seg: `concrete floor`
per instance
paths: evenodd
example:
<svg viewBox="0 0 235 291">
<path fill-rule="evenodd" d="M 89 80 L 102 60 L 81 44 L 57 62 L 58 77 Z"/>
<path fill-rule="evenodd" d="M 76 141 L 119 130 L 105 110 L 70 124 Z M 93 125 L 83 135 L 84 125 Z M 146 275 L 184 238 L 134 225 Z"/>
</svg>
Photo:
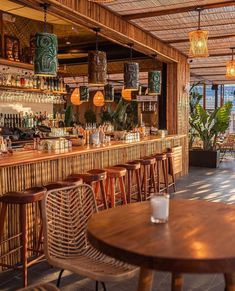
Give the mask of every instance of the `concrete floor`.
<svg viewBox="0 0 235 291">
<path fill-rule="evenodd" d="M 230 204 L 235 202 L 235 160 L 230 157 L 222 162 L 219 169 L 191 168 L 188 176 L 182 178 L 177 181 L 177 192 L 172 199 L 203 199 L 216 202 L 223 201 Z M 184 275 L 184 290 L 187 291 L 224 291 L 224 285 L 223 276 L 219 274 L 213 275 Z M 31 267 L 29 270 L 29 285 L 44 282 L 50 282 L 55 285 L 58 274 L 58 270 L 49 266 L 46 261 Z M 70 273 L 71 272 L 65 272 L 61 284 L 61 290 L 72 291 L 78 290 L 81 291 L 91 291 L 95 290 L 95 282 Z M 8 271 L 0 274 L 0 290 L 5 291 L 16 290 L 21 287 L 21 281 L 20 272 L 16 271 Z M 155 272 L 154 284 L 153 291 L 169 291 L 170 289 L 171 276 L 169 273 Z M 108 291 L 134 291 L 137 289 L 138 277 L 132 279 L 118 284 L 107 284 Z"/>
</svg>

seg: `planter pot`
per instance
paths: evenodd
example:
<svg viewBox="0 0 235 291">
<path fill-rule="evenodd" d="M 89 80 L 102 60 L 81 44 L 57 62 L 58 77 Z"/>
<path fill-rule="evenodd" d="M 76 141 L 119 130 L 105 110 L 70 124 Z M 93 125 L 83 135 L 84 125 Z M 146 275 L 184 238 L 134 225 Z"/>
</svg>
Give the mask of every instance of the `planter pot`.
<svg viewBox="0 0 235 291">
<path fill-rule="evenodd" d="M 219 166 L 220 158 L 220 152 L 219 150 L 215 151 L 206 151 L 199 149 L 201 150 L 189 150 L 189 165 L 192 166 L 201 167 L 216 168 Z"/>
</svg>

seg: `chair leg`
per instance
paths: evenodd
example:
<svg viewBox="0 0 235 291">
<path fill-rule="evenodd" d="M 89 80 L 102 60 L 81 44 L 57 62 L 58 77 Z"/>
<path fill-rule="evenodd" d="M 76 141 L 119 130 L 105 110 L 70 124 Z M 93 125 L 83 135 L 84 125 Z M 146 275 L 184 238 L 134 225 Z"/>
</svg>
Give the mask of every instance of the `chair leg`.
<svg viewBox="0 0 235 291">
<path fill-rule="evenodd" d="M 108 209 L 107 200 L 106 194 L 107 192 L 105 190 L 104 181 L 102 181 L 104 180 L 100 181 L 100 185 L 101 193 L 104 205 L 104 209 Z"/>
<path fill-rule="evenodd" d="M 142 193 L 141 188 L 141 184 L 140 175 L 140 171 L 138 170 L 135 171 L 136 175 L 136 182 L 137 180 L 136 184 L 137 182 L 138 196 L 138 201 L 141 202 L 142 200 L 142 198 L 141 191 Z"/>
<path fill-rule="evenodd" d="M 27 287 L 27 248 L 27 229 L 26 231 L 27 225 L 27 221 L 26 206 L 27 205 L 24 204 L 20 205 L 20 219 L 21 237 L 21 243 L 22 247 L 21 252 L 21 259 L 23 266 L 22 273 L 23 271 L 23 287 Z"/>
<path fill-rule="evenodd" d="M 165 190 L 166 193 L 168 193 L 168 172 L 167 159 L 166 161 L 162 161 L 163 174 L 164 178 Z"/>
<path fill-rule="evenodd" d="M 127 203 L 131 203 L 131 185 L 132 187 L 131 182 L 132 182 L 131 175 L 131 171 L 127 171 Z"/>
<path fill-rule="evenodd" d="M 99 287 L 99 283 L 100 282 L 96 281 L 95 288 L 96 291 L 98 291 Z"/>
<path fill-rule="evenodd" d="M 107 291 L 106 287 L 104 282 L 101 282 L 102 286 L 104 291 Z"/>
<path fill-rule="evenodd" d="M 156 164 L 157 168 L 157 191 L 159 194 L 160 190 L 160 164 L 158 160 L 157 162 L 157 166 Z"/>
<path fill-rule="evenodd" d="M 61 278 L 64 271 L 64 270 L 63 268 L 60 272 L 58 277 L 56 286 L 59 287 L 60 285 Z"/>
<path fill-rule="evenodd" d="M 7 204 L 6 203 L 2 203 L 2 206 L 0 216 L 0 241 L 1 241 L 3 233 L 4 226 L 6 215 L 7 208 Z"/>
<path fill-rule="evenodd" d="M 119 177 L 119 183 L 121 192 L 122 200 L 122 204 L 125 204 L 123 205 L 127 204 L 126 194 L 125 189 L 124 180 L 123 182 L 123 177 Z"/>
</svg>

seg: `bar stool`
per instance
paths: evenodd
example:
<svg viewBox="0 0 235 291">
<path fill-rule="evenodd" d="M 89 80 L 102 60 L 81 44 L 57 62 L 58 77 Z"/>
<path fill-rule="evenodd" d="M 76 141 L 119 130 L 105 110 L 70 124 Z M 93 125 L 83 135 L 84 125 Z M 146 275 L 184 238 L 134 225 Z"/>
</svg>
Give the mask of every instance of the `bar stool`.
<svg viewBox="0 0 235 291">
<path fill-rule="evenodd" d="M 122 167 L 126 169 L 127 170 L 127 174 L 125 177 L 125 181 L 127 197 L 127 203 L 131 203 L 133 201 L 132 200 L 141 202 L 142 201 L 141 192 L 140 170 L 141 164 L 138 162 L 136 162 L 132 161 L 134 162 L 129 162 L 125 164 L 121 164 L 116 166 L 118 167 Z"/>
<path fill-rule="evenodd" d="M 69 175 L 65 181 L 69 182 L 73 182 L 80 183 L 80 185 L 82 180 L 85 184 L 89 185 L 93 188 L 97 202 L 97 206 L 99 210 L 108 208 L 106 193 L 104 185 L 104 181 L 106 178 L 106 173 L 104 170 L 100 169 L 94 169 L 82 174 L 83 173 Z"/>
<path fill-rule="evenodd" d="M 43 255 L 37 258 L 32 261 L 28 262 L 28 252 L 27 225 L 28 221 L 27 216 L 27 205 L 31 203 L 39 203 L 40 214 L 41 216 L 41 211 L 42 201 L 44 197 L 46 192 L 46 188 L 42 187 L 33 187 L 31 188 L 24 190 L 26 191 L 9 192 L 4 195 L 0 197 L 0 201 L 2 204 L 0 215 L 0 242 L 2 241 L 2 237 L 4 228 L 4 223 L 6 218 L 7 210 L 9 206 L 14 204 L 19 206 L 19 217 L 21 236 L 21 262 L 23 265 L 23 286 L 26 287 L 27 285 L 27 268 L 31 265 L 37 261 L 42 258 Z M 41 237 L 40 237 L 42 233 L 41 228 L 42 230 L 42 223 L 39 236 L 39 241 L 36 247 L 40 246 Z M 39 251 L 36 248 L 37 256 Z M 11 238 L 7 239 L 10 240 Z"/>
<path fill-rule="evenodd" d="M 107 173 L 106 186 L 106 190 L 107 196 L 109 200 L 110 205 L 112 208 L 116 206 L 121 202 L 123 204 L 127 204 L 126 191 L 125 192 L 124 178 L 126 174 L 127 170 L 125 168 L 121 167 L 114 166 L 114 167 L 103 168 Z"/>
<path fill-rule="evenodd" d="M 168 162 L 167 155 L 164 153 L 158 153 L 160 154 L 155 154 L 154 156 L 156 160 L 155 175 L 156 180 L 156 184 L 157 192 L 159 193 L 165 191 L 167 194 L 168 192 Z M 161 170 L 163 175 L 164 181 L 164 183 L 161 182 Z M 161 184 L 164 184 L 164 187 L 161 187 Z"/>
<path fill-rule="evenodd" d="M 142 191 L 143 199 L 146 200 L 150 199 L 151 192 L 153 189 L 155 193 L 156 192 L 155 173 L 155 167 L 156 161 L 155 157 L 144 157 L 144 158 L 134 161 L 136 162 L 140 162 L 141 166 L 141 171 L 140 169 L 141 175 L 141 187 Z"/>
</svg>

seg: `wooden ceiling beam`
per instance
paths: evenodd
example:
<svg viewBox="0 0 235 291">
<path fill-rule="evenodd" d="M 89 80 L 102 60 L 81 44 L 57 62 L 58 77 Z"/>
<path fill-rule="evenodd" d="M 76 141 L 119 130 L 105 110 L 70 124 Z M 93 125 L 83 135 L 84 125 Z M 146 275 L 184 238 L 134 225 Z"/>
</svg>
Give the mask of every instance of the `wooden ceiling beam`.
<svg viewBox="0 0 235 291">
<path fill-rule="evenodd" d="M 225 63 L 224 65 L 217 66 L 211 65 L 213 66 L 209 66 L 210 64 L 207 66 L 202 66 L 194 67 L 190 67 L 190 71 L 193 70 L 207 69 L 211 69 L 224 68 L 225 67 Z"/>
<path fill-rule="evenodd" d="M 191 23 L 183 24 L 182 26 L 176 25 L 178 26 L 173 26 L 171 25 L 159 27 L 157 29 L 155 28 L 148 27 L 148 30 L 152 32 L 173 31 L 178 30 L 192 29 L 197 29 L 198 25 L 198 22 L 193 22 Z M 205 24 L 201 21 L 201 28 L 202 26 L 204 30 L 205 29 L 208 27 L 214 27 L 218 26 L 218 27 L 231 25 L 235 25 L 235 22 L 233 21 L 224 23 L 214 22 L 212 23 L 214 24 L 206 24 L 206 21 Z"/>
<path fill-rule="evenodd" d="M 179 8 L 165 9 L 155 11 L 139 13 L 125 15 L 122 17 L 126 20 L 140 19 L 152 17 L 168 15 L 173 14 L 183 13 L 196 10 L 196 8 L 200 7 L 204 9 L 212 9 L 225 7 L 229 6 L 233 6 L 235 5 L 235 1 L 234 0 L 230 1 L 223 1 L 215 3 L 200 5 L 199 2 L 196 6 L 195 4 L 182 7 Z"/>
<path fill-rule="evenodd" d="M 149 32 L 145 31 L 134 24 L 125 20 L 119 15 L 115 13 L 103 6 L 97 4 L 97 3 L 84 0 L 77 1 L 77 0 L 33 0 L 13 0 L 16 2 L 36 9 L 40 9 L 39 4 L 45 2 L 50 4 L 49 13 L 66 20 L 73 24 L 81 25 L 91 30 L 96 27 L 100 27 L 101 31 L 100 35 L 122 45 L 126 45 L 132 43 L 134 44 L 134 49 L 147 55 L 157 54 L 160 61 L 169 62 L 178 62 L 179 60 L 186 59 L 186 55 L 180 52 L 176 49 L 168 45 L 151 34 Z"/>
<path fill-rule="evenodd" d="M 213 36 L 211 37 L 209 36 L 208 40 L 216 40 L 228 38 L 234 38 L 235 36 L 235 34 L 226 34 L 228 35 Z M 165 42 L 169 44 L 173 44 L 182 43 L 189 42 L 189 39 L 187 38 L 183 38 L 185 39 L 181 39 L 169 40 Z"/>
</svg>

